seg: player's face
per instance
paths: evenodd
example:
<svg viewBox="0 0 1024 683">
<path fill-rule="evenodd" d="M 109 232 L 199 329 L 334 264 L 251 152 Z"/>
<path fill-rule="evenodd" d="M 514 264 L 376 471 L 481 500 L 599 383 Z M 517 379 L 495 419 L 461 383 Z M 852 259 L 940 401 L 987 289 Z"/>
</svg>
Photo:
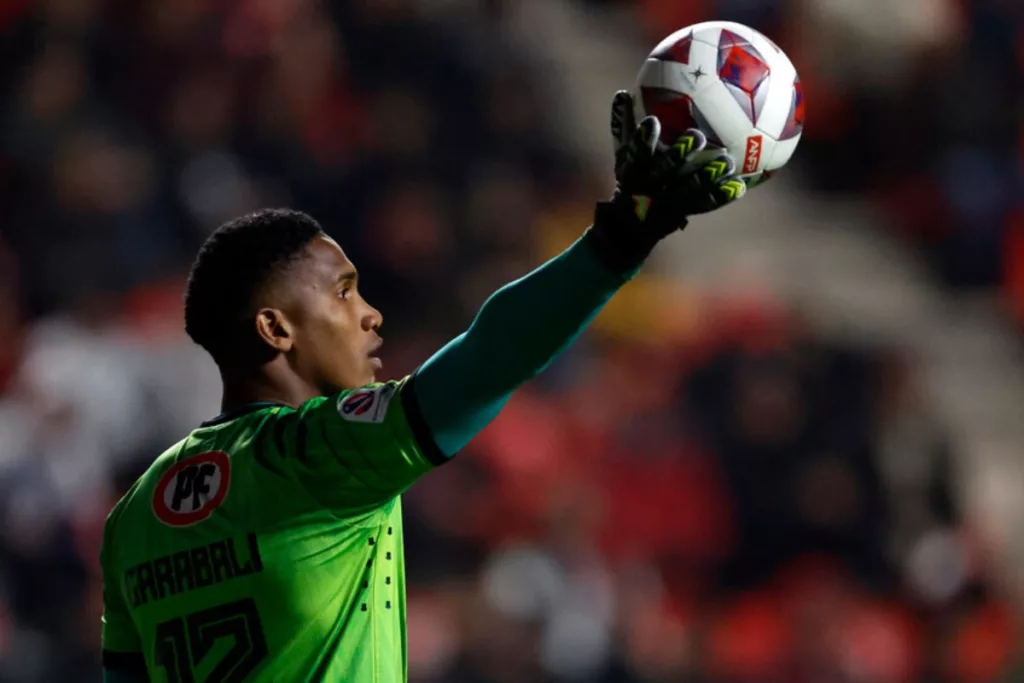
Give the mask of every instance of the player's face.
<svg viewBox="0 0 1024 683">
<path fill-rule="evenodd" d="M 306 258 L 294 267 L 296 291 L 295 305 L 290 316 L 294 325 L 294 341 L 291 354 L 293 365 L 302 377 L 316 385 L 325 394 L 341 389 L 357 388 L 373 381 L 382 364 L 374 354 L 383 342 L 377 331 L 382 323 L 382 315 L 365 301 L 358 291 L 356 270 L 337 243 L 324 235 L 315 239 L 308 247 Z"/>
</svg>

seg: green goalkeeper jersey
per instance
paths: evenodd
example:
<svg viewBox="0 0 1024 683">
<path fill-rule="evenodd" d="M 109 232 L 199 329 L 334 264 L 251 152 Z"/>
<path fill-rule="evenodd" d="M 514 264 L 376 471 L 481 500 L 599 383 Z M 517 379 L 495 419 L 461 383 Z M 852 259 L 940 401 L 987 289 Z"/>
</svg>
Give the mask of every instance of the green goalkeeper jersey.
<svg viewBox="0 0 1024 683">
<path fill-rule="evenodd" d="M 402 400 L 403 379 L 312 400 L 297 408 L 258 403 L 205 424 L 158 458 L 113 510 L 107 522 L 101 559 L 104 579 L 103 645 L 106 657 L 141 652 L 153 683 L 268 683 L 335 682 L 400 683 L 406 681 L 405 588 L 400 494 L 443 457 L 429 438 L 420 438 L 421 420 L 413 404 Z"/>
</svg>

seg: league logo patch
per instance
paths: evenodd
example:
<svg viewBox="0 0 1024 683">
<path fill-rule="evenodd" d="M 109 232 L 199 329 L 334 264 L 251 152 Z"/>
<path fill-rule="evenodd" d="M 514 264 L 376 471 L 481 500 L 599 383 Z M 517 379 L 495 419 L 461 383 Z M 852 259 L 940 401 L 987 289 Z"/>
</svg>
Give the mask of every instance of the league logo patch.
<svg viewBox="0 0 1024 683">
<path fill-rule="evenodd" d="M 742 173 L 749 174 L 755 172 L 760 165 L 763 147 L 762 142 L 762 136 L 758 135 L 754 135 L 747 138 L 746 148 Z"/>
<path fill-rule="evenodd" d="M 207 519 L 223 502 L 227 494 L 230 482 L 230 459 L 226 452 L 216 451 L 201 454 L 187 458 L 175 464 L 160 479 L 153 494 L 152 505 L 154 513 L 161 522 L 173 527 L 183 527 L 192 525 Z"/>
<path fill-rule="evenodd" d="M 388 385 L 383 385 L 373 388 L 366 388 L 358 390 L 342 398 L 338 404 L 338 411 L 342 418 L 353 422 L 376 423 L 382 422 L 386 414 L 388 405 L 395 392 L 394 386 Z"/>
</svg>

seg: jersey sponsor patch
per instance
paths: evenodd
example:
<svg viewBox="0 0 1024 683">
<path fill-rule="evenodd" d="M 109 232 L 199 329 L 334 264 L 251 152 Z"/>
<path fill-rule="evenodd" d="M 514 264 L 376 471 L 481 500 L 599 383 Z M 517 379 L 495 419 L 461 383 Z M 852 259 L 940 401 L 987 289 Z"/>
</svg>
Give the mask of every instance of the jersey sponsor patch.
<svg viewBox="0 0 1024 683">
<path fill-rule="evenodd" d="M 230 482 L 230 459 L 226 452 L 217 451 L 199 454 L 185 459 L 172 466 L 160 479 L 154 492 L 152 503 L 153 511 L 159 520 L 172 527 L 190 526 L 206 519 L 222 504 L 227 494 Z"/>
<path fill-rule="evenodd" d="M 360 389 L 342 398 L 338 404 L 338 411 L 342 418 L 354 422 L 379 423 L 384 420 L 389 403 L 395 392 L 394 386 L 388 384 L 373 388 Z"/>
</svg>

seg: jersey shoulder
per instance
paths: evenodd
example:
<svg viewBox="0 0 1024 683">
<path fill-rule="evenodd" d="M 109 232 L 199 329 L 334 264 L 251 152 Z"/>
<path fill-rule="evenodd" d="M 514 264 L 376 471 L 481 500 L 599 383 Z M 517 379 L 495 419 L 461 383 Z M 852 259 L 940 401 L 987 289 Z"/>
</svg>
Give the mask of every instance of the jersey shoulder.
<svg viewBox="0 0 1024 683">
<path fill-rule="evenodd" d="M 260 488 L 270 471 L 277 475 L 285 475 L 278 467 L 268 466 L 267 460 L 281 460 L 272 430 L 276 413 L 289 409 L 273 406 L 203 424 L 159 455 L 121 498 L 108 517 L 108 531 L 122 528 L 135 537 L 161 535 L 169 529 L 197 528 L 223 505 L 232 502 L 252 503 L 239 487 L 244 481 L 244 488 Z"/>
<path fill-rule="evenodd" d="M 405 420 L 405 413 L 401 400 L 392 402 L 409 381 L 409 376 L 398 380 L 371 383 L 354 389 L 346 389 L 329 396 L 318 396 L 307 401 L 298 408 L 297 412 L 300 419 L 315 419 L 320 411 L 326 410 L 334 418 L 340 418 L 343 424 L 382 424 L 389 420 Z"/>
<path fill-rule="evenodd" d="M 432 435 L 424 420 L 412 388 L 414 376 L 406 376 L 401 379 L 372 383 L 355 389 L 345 390 L 328 397 L 323 396 L 312 399 L 298 408 L 295 416 L 310 429 L 312 437 L 328 441 L 335 452 L 344 450 L 370 452 L 403 451 L 437 466 L 448 460 L 438 452 Z"/>
<path fill-rule="evenodd" d="M 297 441 L 300 447 L 292 470 L 310 493 L 328 508 L 346 517 L 360 515 L 385 503 L 406 490 L 421 476 L 447 460 L 439 452 L 419 410 L 412 387 L 414 376 L 407 376 L 399 380 L 377 382 L 355 389 L 342 391 L 328 397 L 318 397 L 304 403 L 295 413 L 299 426 Z"/>
<path fill-rule="evenodd" d="M 182 440 L 164 451 L 129 488 L 118 500 L 108 514 L 104 525 L 103 546 L 103 565 L 115 562 L 114 552 L 115 540 L 123 526 L 131 526 L 138 510 L 144 505 L 149 508 L 149 492 L 153 490 L 154 484 L 173 464 L 177 454 L 181 452 L 186 440 Z"/>
<path fill-rule="evenodd" d="M 131 549 L 120 546 L 125 561 L 133 560 L 142 538 L 146 545 L 183 543 L 201 532 L 219 533 L 244 519 L 248 531 L 267 531 L 298 517 L 324 511 L 350 520 L 372 511 L 409 487 L 420 476 L 442 462 L 409 392 L 410 376 L 310 399 L 298 407 L 264 404 L 244 412 L 226 414 L 201 426 L 159 455 L 111 511 L 107 524 L 107 535 L 130 540 Z"/>
</svg>

